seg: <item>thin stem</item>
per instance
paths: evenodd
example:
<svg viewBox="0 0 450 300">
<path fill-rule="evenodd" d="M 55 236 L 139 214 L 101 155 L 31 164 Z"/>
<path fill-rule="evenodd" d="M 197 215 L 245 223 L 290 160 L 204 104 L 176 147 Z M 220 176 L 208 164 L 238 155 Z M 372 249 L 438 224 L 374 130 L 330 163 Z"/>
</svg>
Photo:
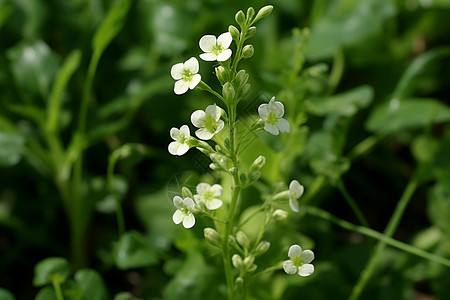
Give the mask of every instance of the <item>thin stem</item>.
<svg viewBox="0 0 450 300">
<path fill-rule="evenodd" d="M 359 222 L 363 225 L 367 227 L 370 227 L 367 220 L 366 219 L 354 200 L 349 193 L 344 184 L 342 180 L 343 179 L 339 179 L 337 183 L 337 186 L 339 190 L 352 210 L 353 212 L 356 216 Z"/>
<path fill-rule="evenodd" d="M 410 181 L 406 187 L 402 196 L 398 203 L 396 208 L 384 232 L 384 235 L 389 238 L 392 237 L 396 230 L 406 208 L 418 185 L 418 181 L 414 178 L 410 180 Z M 349 298 L 349 300 L 355 300 L 359 298 L 367 283 L 374 271 L 378 261 L 381 254 L 385 248 L 387 243 L 383 240 L 379 240 L 374 251 L 373 251 L 371 256 L 356 285 L 355 285 Z"/>
<path fill-rule="evenodd" d="M 342 49 L 336 51 L 334 56 L 333 59 L 333 65 L 329 78 L 328 82 L 329 86 L 329 94 L 333 94 L 334 91 L 338 85 L 342 77 L 344 71 L 345 65 L 345 58 L 344 53 Z"/>
<path fill-rule="evenodd" d="M 283 268 L 283 262 L 281 262 L 271 267 L 269 267 L 255 274 L 250 277 L 249 277 L 248 281 L 250 281 L 261 275 L 275 271 L 279 270 Z"/>
<path fill-rule="evenodd" d="M 57 300 L 64 300 L 64 299 L 60 284 L 61 282 L 61 278 L 58 276 L 53 276 L 52 280 L 52 284 L 54 288 Z"/>
<path fill-rule="evenodd" d="M 116 211 L 116 217 L 118 229 L 118 232 L 120 236 L 125 232 L 125 223 L 124 216 L 121 203 L 116 191 L 114 187 L 114 169 L 117 161 L 120 156 L 121 148 L 119 148 L 111 154 L 108 164 L 107 173 L 107 179 L 108 187 L 115 201 Z"/>
</svg>

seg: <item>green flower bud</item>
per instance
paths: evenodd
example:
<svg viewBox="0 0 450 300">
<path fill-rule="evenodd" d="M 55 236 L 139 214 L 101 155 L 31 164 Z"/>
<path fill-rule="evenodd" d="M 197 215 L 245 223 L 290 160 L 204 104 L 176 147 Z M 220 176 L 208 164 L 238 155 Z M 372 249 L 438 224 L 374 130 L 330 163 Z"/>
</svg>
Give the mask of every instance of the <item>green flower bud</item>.
<svg viewBox="0 0 450 300">
<path fill-rule="evenodd" d="M 243 265 L 246 270 L 247 268 L 247 270 L 251 268 L 254 262 L 255 258 L 255 256 L 253 255 L 249 255 L 251 256 L 246 257 L 243 262 Z"/>
<path fill-rule="evenodd" d="M 238 88 L 238 89 L 241 88 L 247 83 L 249 76 L 246 72 L 245 70 L 240 70 L 236 75 L 234 82 Z"/>
<path fill-rule="evenodd" d="M 246 34 L 246 37 L 247 39 L 253 37 L 256 33 L 256 27 L 253 26 L 249 28 Z"/>
<path fill-rule="evenodd" d="M 248 249 L 250 243 L 248 238 L 246 234 L 244 232 L 240 231 L 238 233 L 237 231 L 236 238 L 237 242 L 245 249 Z"/>
<path fill-rule="evenodd" d="M 261 155 L 257 157 L 250 167 L 250 172 L 257 171 L 258 171 L 264 166 L 266 162 L 266 158 L 263 156 Z"/>
<path fill-rule="evenodd" d="M 231 25 L 228 28 L 228 30 L 231 35 L 234 41 L 238 42 L 240 37 L 240 33 L 238 29 L 235 26 Z"/>
<path fill-rule="evenodd" d="M 185 187 L 182 187 L 182 198 L 186 198 L 188 197 L 193 199 L 193 195 L 189 188 Z"/>
<path fill-rule="evenodd" d="M 237 246 L 236 239 L 234 236 L 230 235 L 229 236 L 229 244 L 231 247 L 235 247 Z"/>
<path fill-rule="evenodd" d="M 254 49 L 253 45 L 247 45 L 243 48 L 242 53 L 243 58 L 247 59 L 252 57 L 254 53 Z"/>
<path fill-rule="evenodd" d="M 288 212 L 285 211 L 280 209 L 277 209 L 272 215 L 272 217 L 276 220 L 280 221 L 286 219 L 288 216 Z"/>
<path fill-rule="evenodd" d="M 251 173 L 250 174 L 249 182 L 252 183 L 258 180 L 261 176 L 261 171 L 255 171 Z"/>
<path fill-rule="evenodd" d="M 247 11 L 247 20 L 251 20 L 255 14 L 255 9 L 254 11 L 253 7 L 249 7 Z"/>
<path fill-rule="evenodd" d="M 217 77 L 221 84 L 225 84 L 227 80 L 226 79 L 226 70 L 221 66 L 219 66 L 215 68 L 216 77 Z"/>
<path fill-rule="evenodd" d="M 245 84 L 240 93 L 241 95 L 241 97 L 245 97 L 248 93 L 250 91 L 251 85 L 247 83 L 248 84 Z"/>
<path fill-rule="evenodd" d="M 255 264 L 254 264 L 246 270 L 248 271 L 246 272 L 253 272 L 257 269 L 257 265 Z"/>
<path fill-rule="evenodd" d="M 267 252 L 270 247 L 270 242 L 266 241 L 261 241 L 258 245 L 255 250 L 255 256 L 259 256 Z"/>
<path fill-rule="evenodd" d="M 232 167 L 228 169 L 229 173 L 233 175 L 237 173 L 237 171 L 238 171 L 236 167 Z"/>
<path fill-rule="evenodd" d="M 273 10 L 273 6 L 272 5 L 269 5 L 262 7 L 258 12 L 254 20 L 253 19 L 253 23 L 263 18 L 268 16 L 272 11 Z"/>
<path fill-rule="evenodd" d="M 247 174 L 245 173 L 241 173 L 240 176 L 240 181 L 242 184 L 246 184 L 248 177 L 247 179 Z"/>
<path fill-rule="evenodd" d="M 239 276 L 239 277 L 236 278 L 235 282 L 236 286 L 241 287 L 242 287 L 244 283 L 244 279 L 243 278 Z"/>
<path fill-rule="evenodd" d="M 220 171 L 224 169 L 216 164 L 212 163 L 208 165 L 210 166 L 209 167 L 214 171 Z"/>
<path fill-rule="evenodd" d="M 289 198 L 289 190 L 286 190 L 276 194 L 272 199 L 272 201 L 279 201 L 288 200 Z"/>
<path fill-rule="evenodd" d="M 236 21 L 240 26 L 242 29 L 245 25 L 245 16 L 242 10 L 241 10 L 236 13 L 235 18 Z"/>
<path fill-rule="evenodd" d="M 242 259 L 238 254 L 234 254 L 232 257 L 232 263 L 235 268 L 239 269 L 241 268 L 243 263 Z"/>
<path fill-rule="evenodd" d="M 210 158 L 214 164 L 223 170 L 228 170 L 232 165 L 232 164 L 231 160 L 227 157 L 223 155 L 215 153 L 213 153 L 209 155 Z"/>
<path fill-rule="evenodd" d="M 235 96 L 235 91 L 233 86 L 230 82 L 226 82 L 223 86 L 222 92 L 223 98 L 224 96 L 225 101 L 230 102 L 231 102 L 234 100 Z"/>
<path fill-rule="evenodd" d="M 213 245 L 216 246 L 220 247 L 221 245 L 221 240 L 219 235 L 216 230 L 212 229 L 214 228 L 208 228 L 208 227 L 204 229 L 204 236 L 207 241 Z"/>
</svg>

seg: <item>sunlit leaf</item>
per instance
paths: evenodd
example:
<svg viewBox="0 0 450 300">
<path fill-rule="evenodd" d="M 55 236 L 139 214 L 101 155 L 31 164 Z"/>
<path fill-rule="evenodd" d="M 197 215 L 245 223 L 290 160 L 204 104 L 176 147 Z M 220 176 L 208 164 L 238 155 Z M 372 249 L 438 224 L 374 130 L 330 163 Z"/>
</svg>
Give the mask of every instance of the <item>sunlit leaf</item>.
<svg viewBox="0 0 450 300">
<path fill-rule="evenodd" d="M 106 287 L 104 282 L 102 278 L 95 270 L 89 269 L 81 269 L 75 273 L 74 278 L 78 285 L 81 291 L 84 300 L 105 300 L 109 299 Z"/>
<path fill-rule="evenodd" d="M 54 276 L 58 276 L 60 278 L 64 279 L 68 277 L 71 271 L 70 266 L 68 262 L 65 258 L 57 257 L 51 257 L 45 259 L 41 261 L 35 265 L 33 281 L 33 286 L 42 286 L 51 283 Z"/>
<path fill-rule="evenodd" d="M 430 199 L 428 203 L 428 207 L 427 211 L 430 222 L 440 228 L 444 234 L 448 237 L 450 237 L 450 186 L 447 184 L 437 183 L 431 190 L 430 195 Z"/>
<path fill-rule="evenodd" d="M 0 131 L 0 166 L 12 166 L 16 164 L 20 161 L 22 154 L 22 149 L 24 145 L 25 141 L 24 137 L 20 135 L 3 132 Z"/>
</svg>

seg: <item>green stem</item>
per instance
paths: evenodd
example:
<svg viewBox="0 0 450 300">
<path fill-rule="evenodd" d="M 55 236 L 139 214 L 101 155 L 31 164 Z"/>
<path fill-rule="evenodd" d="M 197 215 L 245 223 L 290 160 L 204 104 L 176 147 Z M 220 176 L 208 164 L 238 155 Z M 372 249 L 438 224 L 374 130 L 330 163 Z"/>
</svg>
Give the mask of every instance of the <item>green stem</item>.
<svg viewBox="0 0 450 300">
<path fill-rule="evenodd" d="M 370 227 L 366 219 L 362 213 L 358 206 L 347 190 L 342 180 L 343 179 L 338 179 L 337 186 L 339 190 L 356 216 L 359 222 L 363 225 L 367 227 Z"/>
<path fill-rule="evenodd" d="M 107 179 L 108 187 L 115 201 L 116 211 L 116 217 L 118 229 L 118 232 L 120 236 L 125 233 L 125 223 L 124 216 L 121 203 L 116 191 L 114 187 L 114 169 L 117 162 L 121 154 L 122 147 L 111 153 L 108 164 L 107 173 Z"/>
<path fill-rule="evenodd" d="M 57 300 L 64 300 L 64 299 L 60 284 L 61 282 L 61 278 L 58 276 L 53 276 L 52 280 L 52 284 L 54 288 Z"/>
<path fill-rule="evenodd" d="M 402 196 L 398 203 L 392 216 L 384 232 L 384 236 L 391 238 L 395 232 L 406 208 L 418 185 L 418 181 L 414 178 L 410 180 L 410 181 L 406 187 Z M 367 283 L 374 271 L 378 261 L 381 254 L 385 248 L 387 243 L 381 239 L 377 244 L 375 250 L 373 251 L 371 256 L 356 285 L 355 285 L 349 298 L 349 300 L 355 300 L 359 298 Z"/>
<path fill-rule="evenodd" d="M 336 50 L 333 60 L 333 65 L 329 78 L 328 82 L 329 86 L 329 95 L 333 94 L 341 79 L 344 71 L 345 63 L 345 58 L 344 53 L 342 49 L 341 49 L 337 51 Z"/>
<path fill-rule="evenodd" d="M 250 281 L 261 275 L 275 271 L 279 270 L 283 268 L 283 262 L 281 262 L 271 267 L 269 267 L 255 274 L 250 277 L 249 277 L 248 281 Z"/>
</svg>

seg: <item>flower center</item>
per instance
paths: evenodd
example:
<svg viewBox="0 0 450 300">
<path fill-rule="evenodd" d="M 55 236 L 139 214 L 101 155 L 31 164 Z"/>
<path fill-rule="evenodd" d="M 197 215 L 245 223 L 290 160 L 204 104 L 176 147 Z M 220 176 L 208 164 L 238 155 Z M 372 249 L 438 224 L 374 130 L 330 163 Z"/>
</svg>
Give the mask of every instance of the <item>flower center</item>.
<svg viewBox="0 0 450 300">
<path fill-rule="evenodd" d="M 215 55 L 219 55 L 222 51 L 223 53 L 223 47 L 221 45 L 217 44 L 215 45 L 214 45 L 211 52 Z"/>
<path fill-rule="evenodd" d="M 180 134 L 178 141 L 178 143 L 183 144 L 185 144 L 187 139 L 185 135 L 184 134 Z"/>
<path fill-rule="evenodd" d="M 195 74 L 190 71 L 191 70 L 185 69 L 182 74 L 182 77 L 183 81 L 192 81 L 193 77 Z"/>
<path fill-rule="evenodd" d="M 302 265 L 303 265 L 303 260 L 301 255 L 292 259 L 291 260 L 293 261 L 294 265 L 298 267 Z"/>
<path fill-rule="evenodd" d="M 206 191 L 203 194 L 203 198 L 205 201 L 209 201 L 213 199 L 214 195 L 215 194 L 211 191 L 210 190 Z"/>
<path fill-rule="evenodd" d="M 204 127 L 211 133 L 215 133 L 216 129 L 217 129 L 217 123 L 215 119 L 212 116 L 208 115 L 204 118 Z"/>
<path fill-rule="evenodd" d="M 267 117 L 266 123 L 268 123 L 272 125 L 275 125 L 276 121 L 277 123 L 278 118 L 277 118 L 275 113 L 273 112 L 272 112 L 268 114 Z"/>
</svg>

